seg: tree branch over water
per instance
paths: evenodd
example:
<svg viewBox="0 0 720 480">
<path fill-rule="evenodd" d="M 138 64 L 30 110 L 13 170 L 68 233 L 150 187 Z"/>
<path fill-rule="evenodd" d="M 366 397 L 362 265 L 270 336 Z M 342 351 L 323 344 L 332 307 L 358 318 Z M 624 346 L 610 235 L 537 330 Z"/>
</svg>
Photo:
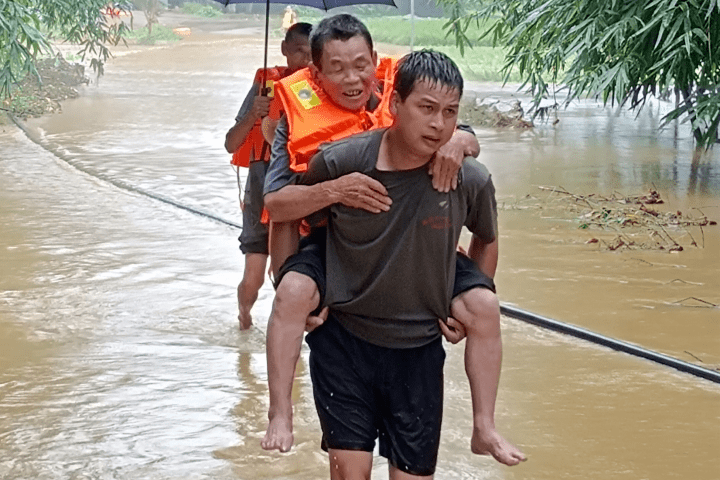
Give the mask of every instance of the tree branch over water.
<svg viewBox="0 0 720 480">
<path fill-rule="evenodd" d="M 78 45 L 78 55 L 84 60 L 89 57 L 91 66 L 98 75 L 102 75 L 105 61 L 110 57 L 109 45 L 118 45 L 128 28 L 121 22 L 111 22 L 104 9 L 108 0 L 0 0 L 0 99 L 11 95 L 13 85 L 20 81 L 27 75 L 33 75 L 39 79 L 36 63 L 41 56 L 52 53 L 51 41 L 57 39 Z M 123 6 L 124 2 L 112 2 L 119 5 L 122 9 L 113 9 L 113 14 L 123 9 L 129 10 L 129 4 Z"/>
<path fill-rule="evenodd" d="M 465 47 L 490 36 L 494 46 L 507 48 L 506 61 L 503 71 L 506 81 L 514 70 L 518 72 L 534 99 L 534 109 L 539 108 L 541 100 L 549 98 L 549 85 L 553 85 L 553 93 L 565 91 L 565 106 L 577 98 L 585 95 L 601 98 L 604 103 L 627 105 L 632 110 L 640 110 L 650 98 L 665 98 L 674 93 L 681 101 L 663 119 L 662 127 L 675 120 L 689 120 L 697 146 L 708 148 L 718 141 L 718 127 L 720 123 L 720 2 L 716 0 L 639 0 L 622 2 L 594 0 L 437 0 L 451 14 L 446 29 L 459 46 Z M 480 29 L 489 19 L 495 22 L 489 30 Z M 482 31 L 478 38 L 472 38 L 469 32 Z"/>
</svg>

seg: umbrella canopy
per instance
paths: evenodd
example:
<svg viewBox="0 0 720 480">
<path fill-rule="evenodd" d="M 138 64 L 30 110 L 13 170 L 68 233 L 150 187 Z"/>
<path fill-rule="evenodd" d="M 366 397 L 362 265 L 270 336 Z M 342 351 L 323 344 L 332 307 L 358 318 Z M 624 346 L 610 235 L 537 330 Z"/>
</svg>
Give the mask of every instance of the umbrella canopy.
<svg viewBox="0 0 720 480">
<path fill-rule="evenodd" d="M 338 7 L 362 4 L 379 4 L 395 6 L 394 0 L 294 0 L 290 1 L 282 0 L 270 0 L 269 2 L 266 0 L 214 0 L 226 6 L 231 4 L 252 3 L 266 4 L 270 3 L 287 4 L 312 7 L 320 9 L 327 10 Z"/>
<path fill-rule="evenodd" d="M 267 70 L 268 43 L 269 29 L 269 7 L 271 3 L 280 4 L 288 4 L 312 7 L 325 10 L 338 7 L 363 4 L 378 4 L 396 6 L 393 0 L 289 0 L 291 1 L 283 0 L 213 0 L 226 6 L 231 4 L 252 3 L 266 4 L 264 61 L 263 68 Z M 266 80 L 264 77 L 261 92 L 266 95 L 267 89 L 265 88 Z"/>
</svg>

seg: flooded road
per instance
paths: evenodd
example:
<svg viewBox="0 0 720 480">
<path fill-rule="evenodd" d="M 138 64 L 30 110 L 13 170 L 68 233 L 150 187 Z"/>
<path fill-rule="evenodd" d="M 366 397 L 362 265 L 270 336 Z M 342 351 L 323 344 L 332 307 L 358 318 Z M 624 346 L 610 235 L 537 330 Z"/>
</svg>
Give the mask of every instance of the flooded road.
<svg viewBox="0 0 720 480">
<path fill-rule="evenodd" d="M 326 460 L 321 451 L 304 350 L 296 385 L 296 448 L 288 455 L 263 453 L 258 444 L 264 431 L 267 402 L 264 333 L 273 293 L 267 281 L 254 312 L 257 329 L 238 333 L 234 292 L 242 269 L 236 229 L 157 201 L 137 192 L 150 192 L 240 223 L 235 177 L 222 144 L 262 55 L 255 31 L 215 33 L 197 32 L 179 44 L 117 54 L 99 85 L 86 88 L 81 98 L 63 105 L 64 114 L 28 121 L 32 136 L 62 158 L 39 147 L 13 126 L 0 129 L 0 479 L 182 479 L 326 479 Z M 691 296 L 719 304 L 720 239 L 717 230 L 704 230 L 704 248 L 678 252 L 604 252 L 584 243 L 590 234 L 572 222 L 539 211 L 511 208 L 526 194 L 541 196 L 537 185 L 558 185 L 579 193 L 642 193 L 653 184 L 676 210 L 700 207 L 710 218 L 720 218 L 720 174 L 717 156 L 694 163 L 685 141 L 674 147 L 671 132 L 655 136 L 648 116 L 637 120 L 586 104 L 561 113 L 561 123 L 526 132 L 478 129 L 484 161 L 493 173 L 500 201 L 501 257 L 498 279 L 503 302 L 692 361 L 720 366 L 720 311 L 672 303 Z M 498 405 L 497 425 L 531 460 L 511 470 L 469 453 L 470 403 L 460 347 L 447 346 L 445 417 L 437 479 L 716 479 L 720 470 L 720 387 L 651 363 L 568 338 L 509 319 L 503 319 L 505 355 Z M 387 478 L 387 464 L 377 457 L 375 478 Z M 484 93 L 507 95 L 482 85 Z"/>
</svg>

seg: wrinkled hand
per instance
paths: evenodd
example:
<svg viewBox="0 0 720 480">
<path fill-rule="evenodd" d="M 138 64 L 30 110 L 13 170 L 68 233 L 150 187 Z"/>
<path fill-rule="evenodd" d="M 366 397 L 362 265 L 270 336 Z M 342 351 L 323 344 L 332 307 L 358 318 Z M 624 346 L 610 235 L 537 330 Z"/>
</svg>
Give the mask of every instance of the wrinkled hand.
<svg viewBox="0 0 720 480">
<path fill-rule="evenodd" d="M 392 202 L 384 186 L 378 181 L 368 176 L 358 172 L 353 172 L 331 181 L 331 187 L 337 202 L 349 207 L 354 208 L 362 209 L 372 213 L 378 213 L 389 210 Z"/>
<path fill-rule="evenodd" d="M 465 338 L 467 334 L 464 326 L 462 323 L 451 317 L 447 317 L 447 322 L 440 320 L 438 320 L 442 332 L 447 341 L 453 344 L 457 344 Z"/>
<path fill-rule="evenodd" d="M 253 104 L 250 111 L 253 116 L 257 119 L 267 116 L 269 112 L 272 98 L 264 96 L 259 96 L 254 97 Z"/>
<path fill-rule="evenodd" d="M 458 173 L 462 165 L 465 154 L 464 145 L 456 134 L 451 139 L 438 150 L 435 154 L 429 165 L 429 173 L 432 177 L 433 188 L 438 191 L 446 193 L 457 188 L 458 180 Z"/>
<path fill-rule="evenodd" d="M 305 331 L 309 333 L 311 332 L 323 324 L 327 319 L 329 308 L 325 306 L 317 316 L 311 316 L 313 315 L 308 316 L 306 320 Z"/>
</svg>

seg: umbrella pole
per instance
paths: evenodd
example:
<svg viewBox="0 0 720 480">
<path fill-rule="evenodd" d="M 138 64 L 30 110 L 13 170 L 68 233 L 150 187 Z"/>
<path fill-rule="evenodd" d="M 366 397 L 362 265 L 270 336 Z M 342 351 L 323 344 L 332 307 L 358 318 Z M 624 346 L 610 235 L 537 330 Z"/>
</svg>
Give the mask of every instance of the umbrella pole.
<svg viewBox="0 0 720 480">
<path fill-rule="evenodd" d="M 266 0 L 266 8 L 265 31 L 264 60 L 263 71 L 263 82 L 261 88 L 261 94 L 264 96 L 268 96 L 269 90 L 267 87 L 267 66 L 268 50 L 269 28 L 269 18 L 270 0 Z"/>
</svg>

